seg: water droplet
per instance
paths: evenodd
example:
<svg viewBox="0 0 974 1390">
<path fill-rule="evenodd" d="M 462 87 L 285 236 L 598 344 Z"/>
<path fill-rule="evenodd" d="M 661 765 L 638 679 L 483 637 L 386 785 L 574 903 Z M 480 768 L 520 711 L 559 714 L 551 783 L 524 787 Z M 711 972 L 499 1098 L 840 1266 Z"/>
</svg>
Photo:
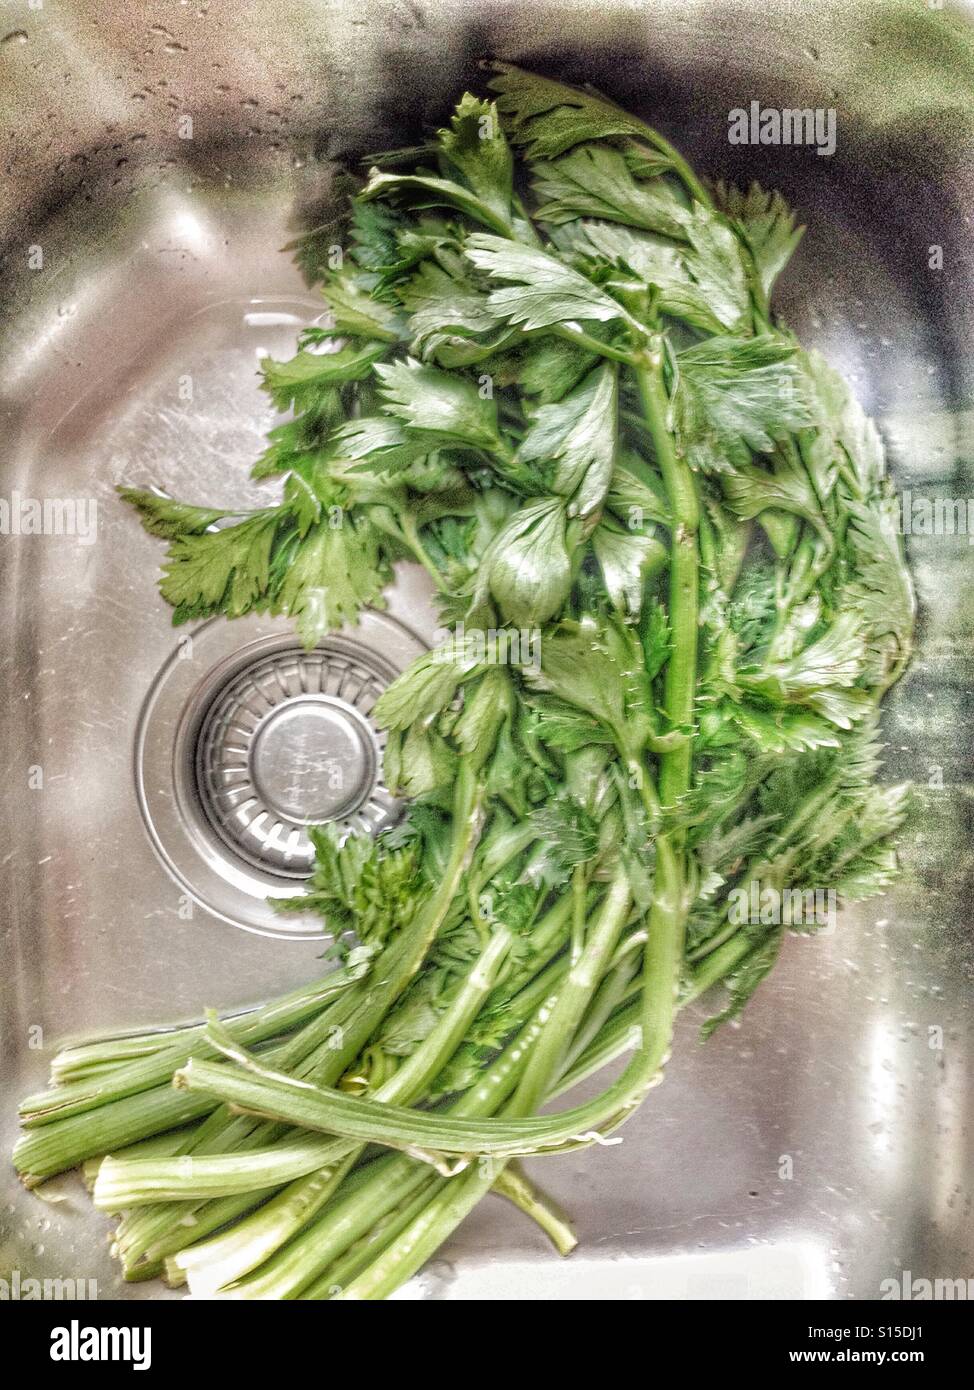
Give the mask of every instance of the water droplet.
<svg viewBox="0 0 974 1390">
<path fill-rule="evenodd" d="M 449 1287 L 456 1279 L 456 1269 L 450 1261 L 441 1258 L 431 1261 L 415 1279 L 423 1300 L 437 1300 L 447 1298 Z"/>
<path fill-rule="evenodd" d="M 8 33 L 0 40 L 0 46 L 5 46 L 22 45 L 28 43 L 28 35 L 26 31 L 22 30 L 16 30 Z"/>
<path fill-rule="evenodd" d="M 187 53 L 189 50 L 187 46 L 176 41 L 165 43 L 163 51 L 169 54 L 176 54 Z"/>
</svg>

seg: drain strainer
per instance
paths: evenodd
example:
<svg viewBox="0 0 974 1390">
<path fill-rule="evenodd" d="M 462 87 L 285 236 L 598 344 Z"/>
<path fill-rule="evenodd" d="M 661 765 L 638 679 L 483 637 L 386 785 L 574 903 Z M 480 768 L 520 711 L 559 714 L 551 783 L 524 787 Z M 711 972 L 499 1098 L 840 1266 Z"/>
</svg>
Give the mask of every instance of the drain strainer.
<svg viewBox="0 0 974 1390">
<path fill-rule="evenodd" d="M 319 918 L 276 914 L 265 901 L 268 896 L 295 896 L 314 865 L 309 827 L 331 822 L 342 832 L 376 832 L 396 819 L 400 806 L 383 785 L 381 772 L 385 735 L 371 723 L 371 710 L 382 691 L 426 646 L 410 629 L 389 615 L 369 612 L 356 627 L 328 636 L 310 652 L 299 647 L 290 624 L 253 615 L 230 623 L 220 618 L 195 630 L 179 647 L 150 690 L 140 721 L 135 757 L 139 798 L 149 835 L 167 868 L 190 897 L 221 918 L 247 928 L 292 937 L 324 934 Z"/>
<path fill-rule="evenodd" d="M 315 857 L 306 827 L 335 821 L 342 830 L 374 832 L 388 822 L 398 808 L 380 780 L 381 752 L 385 739 L 367 720 L 372 707 L 389 679 L 368 650 L 352 652 L 332 641 L 310 653 L 296 648 L 259 659 L 237 675 L 211 705 L 197 739 L 197 774 L 201 805 L 225 843 L 260 868 L 288 876 L 307 876 Z"/>
</svg>

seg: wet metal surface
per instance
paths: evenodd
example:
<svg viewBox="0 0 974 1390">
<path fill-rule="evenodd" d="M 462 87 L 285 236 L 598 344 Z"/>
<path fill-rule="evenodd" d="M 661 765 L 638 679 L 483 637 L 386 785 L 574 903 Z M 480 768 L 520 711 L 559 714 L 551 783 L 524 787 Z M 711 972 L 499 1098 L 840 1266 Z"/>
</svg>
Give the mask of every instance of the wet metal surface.
<svg viewBox="0 0 974 1390">
<path fill-rule="evenodd" d="M 267 900 L 269 896 L 292 896 L 311 871 L 314 854 L 306 827 L 331 820 L 341 832 L 374 832 L 395 821 L 400 807 L 382 783 L 380 770 L 386 735 L 370 723 L 371 709 L 382 690 L 429 646 L 435 621 L 427 600 L 427 584 L 417 569 L 401 567 L 386 611 L 365 613 L 353 630 L 331 634 L 311 652 L 302 651 L 290 622 L 253 613 L 231 623 L 217 617 L 182 636 L 151 685 L 136 727 L 133 762 L 139 811 L 154 850 L 187 898 L 221 920 L 282 938 L 321 936 L 323 923 L 315 913 L 280 915 Z"/>
</svg>

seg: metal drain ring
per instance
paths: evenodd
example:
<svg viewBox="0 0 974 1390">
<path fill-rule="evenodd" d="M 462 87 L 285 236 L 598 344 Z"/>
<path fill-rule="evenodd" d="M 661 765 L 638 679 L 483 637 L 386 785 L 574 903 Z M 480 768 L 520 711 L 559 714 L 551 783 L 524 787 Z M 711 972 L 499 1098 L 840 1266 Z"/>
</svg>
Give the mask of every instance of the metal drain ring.
<svg viewBox="0 0 974 1390">
<path fill-rule="evenodd" d="M 311 913 L 279 915 L 266 902 L 268 896 L 294 896 L 314 864 L 308 826 L 332 820 L 343 830 L 374 832 L 394 820 L 399 808 L 380 780 L 384 734 L 371 724 L 370 711 L 380 692 L 428 646 L 411 628 L 387 613 L 365 612 L 357 626 L 330 635 L 309 653 L 297 646 L 291 623 L 254 614 L 229 622 L 221 617 L 203 624 L 184 639 L 157 676 L 143 706 L 136 737 L 135 768 L 139 806 L 155 851 L 184 893 L 216 917 L 251 930 L 291 939 L 327 936 L 320 919 Z M 422 620 L 426 594 L 403 598 Z"/>
<path fill-rule="evenodd" d="M 306 827 L 331 821 L 343 831 L 374 833 L 394 817 L 398 805 L 381 782 L 379 771 L 386 735 L 370 726 L 368 715 L 388 681 L 365 649 L 354 655 L 326 641 L 325 646 L 309 653 L 297 647 L 264 658 L 240 672 L 210 706 L 197 738 L 196 767 L 200 801 L 215 830 L 231 848 L 261 869 L 291 877 L 306 877 L 313 866 L 314 852 Z"/>
</svg>

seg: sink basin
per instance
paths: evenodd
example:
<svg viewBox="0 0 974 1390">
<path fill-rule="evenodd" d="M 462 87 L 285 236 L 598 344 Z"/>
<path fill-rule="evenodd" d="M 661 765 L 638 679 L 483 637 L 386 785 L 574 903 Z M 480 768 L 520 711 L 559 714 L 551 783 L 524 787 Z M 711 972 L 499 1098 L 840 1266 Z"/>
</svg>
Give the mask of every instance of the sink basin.
<svg viewBox="0 0 974 1390">
<path fill-rule="evenodd" d="M 258 619 L 174 629 L 155 586 L 162 551 L 113 491 L 120 481 L 216 504 L 254 505 L 277 489 L 247 476 L 274 415 L 255 374 L 260 355 L 285 356 L 323 307 L 283 245 L 328 215 L 335 161 L 415 139 L 493 54 L 600 87 L 660 126 L 708 175 L 781 187 L 809 228 L 776 302 L 789 324 L 843 367 L 884 432 L 896 485 L 930 497 L 974 497 L 971 356 L 974 262 L 966 211 L 974 196 L 974 8 L 919 3 L 753 3 L 364 0 L 298 7 L 256 0 L 241 14 L 213 0 L 159 3 L 145 21 L 120 0 L 78 0 L 70 7 L 5 6 L 0 46 L 0 149 L 6 167 L 0 221 L 0 418 L 5 446 L 1 495 L 10 504 L 70 502 L 62 535 L 0 534 L 7 635 L 0 661 L 3 736 L 3 1148 L 13 1145 L 17 1097 L 43 1084 L 52 1050 L 67 1038 L 198 1018 L 206 1006 L 248 1007 L 309 977 L 324 947 L 314 919 L 275 918 L 262 900 L 301 878 L 307 800 L 337 816 L 385 816 L 368 694 L 431 640 L 434 624 L 423 579 L 404 566 L 382 616 L 332 640 L 313 672 L 300 671 L 288 625 Z M 705 1005 L 683 1019 L 667 1079 L 614 1146 L 541 1162 L 545 1184 L 575 1217 L 581 1247 L 561 1264 L 518 1213 L 489 1198 L 401 1297 L 464 1299 L 880 1298 L 886 1279 L 974 1277 L 972 937 L 972 553 L 968 536 L 913 536 L 909 545 L 923 613 L 918 658 L 885 709 L 886 777 L 916 782 L 915 813 L 903 837 L 904 876 L 887 898 L 841 912 L 835 933 L 795 938 L 740 1023 L 697 1045 Z M 22 1191 L 8 1166 L 0 1206 L 0 1277 L 94 1279 L 99 1298 L 173 1298 L 158 1283 L 122 1285 L 107 1249 L 108 1224 L 69 1177 L 47 1203 Z M 751 102 L 835 109 L 837 150 L 729 144 L 728 112 Z M 239 815 L 239 768 L 225 730 L 260 694 L 268 669 L 279 684 L 249 722 L 261 819 Z M 305 765 L 297 794 L 279 755 L 325 733 L 354 784 L 336 800 L 322 765 Z"/>
</svg>

